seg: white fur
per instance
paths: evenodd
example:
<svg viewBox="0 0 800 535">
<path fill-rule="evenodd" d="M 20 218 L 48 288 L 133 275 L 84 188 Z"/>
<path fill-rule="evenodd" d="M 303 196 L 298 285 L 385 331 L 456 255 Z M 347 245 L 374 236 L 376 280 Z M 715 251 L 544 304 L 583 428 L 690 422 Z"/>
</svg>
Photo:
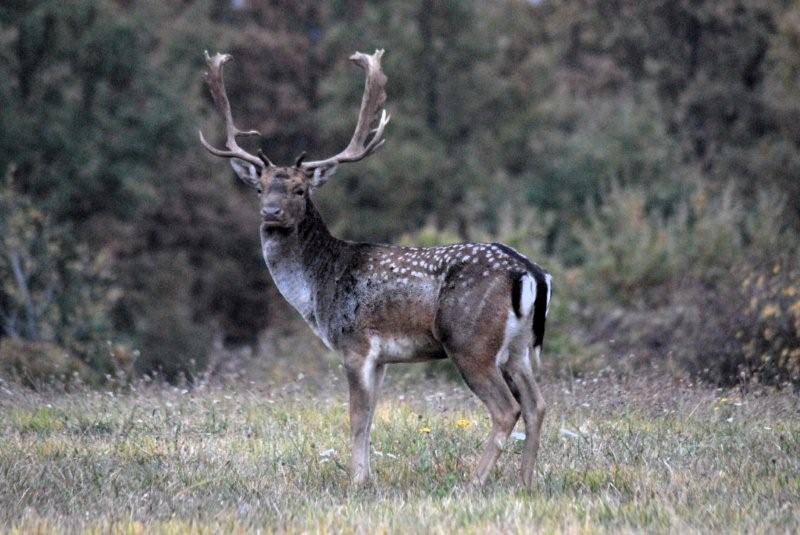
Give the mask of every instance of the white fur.
<svg viewBox="0 0 800 535">
<path fill-rule="evenodd" d="M 516 317 L 516 315 L 513 310 L 509 309 L 504 332 L 504 338 L 500 348 L 495 356 L 496 365 L 500 366 L 504 365 L 507 361 L 509 357 L 509 345 L 520 333 L 522 328 L 525 323 Z"/>
<path fill-rule="evenodd" d="M 259 172 L 257 168 L 248 162 L 237 158 L 231 158 L 230 164 L 239 178 L 245 182 L 254 185 L 258 182 L 259 176 Z"/>
<path fill-rule="evenodd" d="M 363 385 L 371 395 L 375 386 L 373 379 L 373 376 L 375 365 L 381 350 L 381 346 L 379 338 L 374 336 L 370 338 L 370 349 L 364 360 L 361 370 L 361 379 Z"/>
<path fill-rule="evenodd" d="M 552 277 L 549 273 L 545 275 L 545 279 L 547 286 L 547 300 L 545 316 L 549 312 L 549 308 L 552 292 Z"/>
<path fill-rule="evenodd" d="M 335 173 L 338 167 L 338 162 L 330 165 L 318 167 L 314 170 L 312 184 L 315 188 L 324 185 Z"/>
<path fill-rule="evenodd" d="M 292 262 L 274 262 L 269 241 L 263 241 L 262 249 L 263 256 L 278 290 L 281 294 L 304 318 L 313 314 L 313 305 L 311 291 L 311 286 L 301 266 L 294 266 Z"/>
<path fill-rule="evenodd" d="M 421 352 L 425 352 L 425 350 L 430 350 L 431 342 L 430 338 L 419 336 L 379 336 L 375 335 L 370 337 L 371 349 L 373 344 L 377 344 L 380 357 L 377 362 L 400 362 L 407 360 L 412 362 L 418 358 Z"/>
<path fill-rule="evenodd" d="M 285 261 L 275 261 L 271 251 L 271 243 L 265 239 L 262 243 L 262 254 L 275 284 L 278 290 L 290 305 L 297 310 L 313 331 L 329 349 L 334 349 L 331 343 L 316 323 L 314 313 L 314 305 L 312 287 L 311 283 L 302 266 L 298 265 L 294 262 L 283 259 Z"/>
<path fill-rule="evenodd" d="M 530 314 L 536 299 L 537 292 L 534 278 L 530 275 L 526 273 L 522 278 L 521 299 L 521 311 L 523 316 L 527 316 Z"/>
</svg>

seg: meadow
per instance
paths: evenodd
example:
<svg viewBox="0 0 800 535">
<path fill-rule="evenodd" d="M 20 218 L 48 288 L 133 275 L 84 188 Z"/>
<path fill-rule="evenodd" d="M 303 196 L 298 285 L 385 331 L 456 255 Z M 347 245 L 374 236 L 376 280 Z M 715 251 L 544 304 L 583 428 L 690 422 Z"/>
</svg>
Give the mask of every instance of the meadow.
<svg viewBox="0 0 800 535">
<path fill-rule="evenodd" d="M 89 533 L 394 532 L 422 533 L 551 532 L 797 532 L 800 528 L 800 399 L 792 393 L 772 390 L 726 390 L 661 378 L 597 378 L 542 381 L 549 407 L 540 454 L 536 488 L 529 493 L 518 486 L 521 422 L 485 489 L 474 489 L 468 484 L 489 425 L 483 408 L 462 384 L 439 379 L 422 381 L 390 372 L 373 427 L 373 481 L 365 488 L 351 488 L 347 475 L 348 429 L 344 379 L 336 370 L 322 380 L 302 377 L 282 385 L 204 385 L 186 388 L 141 383 L 124 391 L 35 392 L 0 382 L 0 530 L 15 533 L 85 532 Z"/>
</svg>

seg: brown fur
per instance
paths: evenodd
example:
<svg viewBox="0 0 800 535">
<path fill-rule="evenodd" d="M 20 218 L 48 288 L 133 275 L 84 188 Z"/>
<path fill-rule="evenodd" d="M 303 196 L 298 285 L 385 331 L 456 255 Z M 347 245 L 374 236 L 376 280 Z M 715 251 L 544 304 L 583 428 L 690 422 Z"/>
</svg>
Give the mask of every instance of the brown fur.
<svg viewBox="0 0 800 535">
<path fill-rule="evenodd" d="M 236 145 L 236 136 L 244 134 L 234 126 L 222 78 L 222 65 L 231 58 L 226 55 L 207 56 L 212 94 L 227 127 L 227 151 L 213 148 L 201 137 L 204 146 L 215 155 L 231 158 L 235 172 L 258 192 L 262 217 L 261 236 L 263 256 L 277 287 L 324 343 L 342 353 L 349 387 L 352 452 L 351 465 L 353 481 L 360 484 L 369 478 L 369 433 L 380 387 L 388 363 L 413 362 L 450 357 L 471 389 L 488 408 L 493 426 L 476 472 L 476 482 L 484 484 L 520 414 L 524 417 L 527 434 L 522 455 L 522 482 L 531 487 L 545 405 L 533 376 L 529 351 L 539 352 L 551 287 L 549 276 L 523 256 L 503 244 L 464 244 L 427 248 L 414 248 L 347 242 L 330 235 L 312 200 L 311 193 L 331 177 L 339 163 L 360 160 L 381 146 L 388 117 L 384 110 L 371 139 L 370 125 L 384 103 L 386 78 L 380 68 L 381 50 L 371 56 L 356 53 L 351 59 L 368 72 L 356 130 L 350 143 L 342 152 L 328 159 L 279 168 L 260 152 L 257 158 Z"/>
</svg>

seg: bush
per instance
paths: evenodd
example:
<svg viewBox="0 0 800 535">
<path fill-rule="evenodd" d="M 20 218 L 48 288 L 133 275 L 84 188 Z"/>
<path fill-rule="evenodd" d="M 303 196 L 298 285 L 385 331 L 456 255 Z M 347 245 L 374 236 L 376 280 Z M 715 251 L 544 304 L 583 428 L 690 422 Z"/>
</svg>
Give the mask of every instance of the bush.
<svg viewBox="0 0 800 535">
<path fill-rule="evenodd" d="M 781 225 L 783 204 L 774 194 L 762 193 L 749 209 L 730 186 L 716 193 L 701 186 L 688 193 L 667 211 L 648 209 L 650 199 L 643 188 L 613 186 L 608 189 L 603 203 L 589 209 L 588 223 L 577 225 L 574 233 L 584 251 L 583 263 L 589 285 L 586 294 L 594 302 L 607 302 L 611 307 L 620 304 L 639 307 L 659 305 L 665 303 L 673 286 L 688 277 L 713 284 L 728 277 L 730 269 L 746 258 L 757 259 L 773 258 L 796 246 L 791 230 Z"/>
<path fill-rule="evenodd" d="M 576 280 L 583 285 L 574 294 L 591 320 L 589 341 L 609 344 L 616 355 L 633 355 L 631 362 L 635 367 L 672 360 L 690 373 L 727 385 L 752 377 L 764 382 L 800 382 L 800 286 L 797 244 L 790 230 L 780 225 L 781 203 L 765 194 L 754 201 L 755 207 L 748 210 L 730 187 L 716 194 L 700 188 L 681 202 L 670 216 L 647 213 L 645 195 L 641 190 L 612 188 L 603 207 L 594 210 L 595 217 L 576 233 L 585 249 L 585 265 Z"/>
<path fill-rule="evenodd" d="M 135 362 L 135 368 L 138 373 L 159 375 L 169 381 L 176 381 L 182 377 L 190 379 L 205 369 L 211 341 L 211 329 L 197 322 L 193 314 L 192 279 L 192 267 L 184 254 L 163 252 L 158 254 L 152 254 L 135 265 L 136 269 L 131 270 L 132 284 L 138 291 L 129 293 L 124 300 L 124 310 L 116 312 L 130 315 L 137 320 L 130 329 L 138 333 L 142 352 Z"/>
<path fill-rule="evenodd" d="M 45 342 L 34 342 L 21 339 L 4 338 L 0 340 L 0 373 L 9 377 L 16 378 L 21 382 L 29 386 L 35 386 L 56 381 L 64 383 L 76 380 L 87 382 L 93 381 L 96 377 L 82 361 L 72 356 L 59 346 Z"/>
<path fill-rule="evenodd" d="M 613 185 L 608 192 L 604 204 L 590 209 L 587 224 L 579 225 L 575 234 L 584 251 L 586 278 L 589 283 L 586 296 L 593 302 L 607 302 L 631 305 L 649 302 L 656 298 L 665 284 L 676 272 L 679 261 L 677 257 L 679 233 L 675 227 L 684 220 L 670 221 L 658 214 L 648 213 L 646 209 L 647 198 L 640 188 L 624 189 Z"/>
<path fill-rule="evenodd" d="M 786 380 L 800 384 L 800 273 L 796 263 L 777 262 L 770 268 L 753 270 L 743 278 L 741 285 L 741 293 L 748 301 L 743 313 L 747 319 L 746 324 L 749 328 L 733 333 L 735 338 L 740 341 L 746 369 L 767 381 L 779 381 Z"/>
<path fill-rule="evenodd" d="M 91 254 L 88 248 L 72 240 L 67 226 L 54 225 L 46 213 L 26 195 L 15 190 L 13 182 L 15 167 L 10 165 L 6 177 L 6 182 L 0 192 L 0 326 L 3 335 L 12 338 L 57 345 L 81 359 L 102 376 L 114 372 L 115 366 L 109 359 L 106 346 L 110 331 L 109 311 L 115 297 L 107 264 L 107 257 L 102 251 Z M 31 351 L 30 355 L 56 355 L 50 350 L 42 352 Z"/>
<path fill-rule="evenodd" d="M 698 281 L 687 281 L 675 297 L 664 316 L 672 319 L 668 326 L 672 341 L 668 349 L 674 360 L 691 373 L 716 383 L 726 385 L 753 380 L 769 384 L 788 382 L 800 385 L 800 273 L 796 268 L 788 270 L 785 262 L 776 262 L 770 267 L 751 267 L 743 266 L 723 282 L 713 287 Z"/>
</svg>

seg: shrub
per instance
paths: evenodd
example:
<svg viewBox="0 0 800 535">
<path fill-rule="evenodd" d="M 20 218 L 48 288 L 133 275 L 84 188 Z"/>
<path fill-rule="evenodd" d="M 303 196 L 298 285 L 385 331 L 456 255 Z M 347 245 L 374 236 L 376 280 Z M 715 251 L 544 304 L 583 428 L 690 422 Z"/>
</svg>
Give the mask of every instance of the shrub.
<svg viewBox="0 0 800 535">
<path fill-rule="evenodd" d="M 800 384 L 800 272 L 785 262 L 776 262 L 771 266 L 751 267 L 743 266 L 715 288 L 696 281 L 686 285 L 672 303 L 672 309 L 678 312 L 673 334 L 675 342 L 672 349 L 675 360 L 691 373 L 721 384 L 730 384 L 750 380 L 771 384 L 786 382 Z"/>
<path fill-rule="evenodd" d="M 675 273 L 678 265 L 677 250 L 679 237 L 675 227 L 683 221 L 670 221 L 660 215 L 646 212 L 647 198 L 640 188 L 624 189 L 613 185 L 607 193 L 604 204 L 589 209 L 588 223 L 577 227 L 575 234 L 584 251 L 586 278 L 589 283 L 586 296 L 594 302 L 607 301 L 628 305 L 652 301 L 663 286 Z"/>
<path fill-rule="evenodd" d="M 151 255 L 132 264 L 130 283 L 137 291 L 131 292 L 122 300 L 117 314 L 128 314 L 136 320 L 129 328 L 137 333 L 142 352 L 134 362 L 137 373 L 156 374 L 169 381 L 175 381 L 183 377 L 190 379 L 205 368 L 211 340 L 210 329 L 197 321 L 193 314 L 192 267 L 184 254 L 173 252 L 165 252 Z"/>
<path fill-rule="evenodd" d="M 6 181 L 0 192 L 0 326 L 2 334 L 10 338 L 52 344 L 62 347 L 68 353 L 79 357 L 102 376 L 115 370 L 106 349 L 110 330 L 109 311 L 115 295 L 108 270 L 107 257 L 102 251 L 91 254 L 88 248 L 72 240 L 68 227 L 54 225 L 46 213 L 26 195 L 15 190 L 13 182 L 15 167 L 10 166 L 6 175 Z M 34 358 L 57 354 L 52 351 L 37 352 L 32 350 L 27 352 Z"/>
<path fill-rule="evenodd" d="M 668 357 L 691 373 L 725 385 L 750 377 L 766 382 L 800 381 L 800 297 L 800 279 L 797 272 L 798 244 L 790 229 L 780 226 L 782 203 L 766 193 L 755 199 L 750 210 L 730 187 L 716 194 L 701 187 L 685 198 L 670 215 L 653 214 L 646 209 L 647 197 L 641 189 L 610 189 L 605 205 L 594 209 L 594 217 L 576 233 L 585 250 L 585 264 L 575 281 L 583 285 L 574 292 L 592 322 L 588 340 L 609 343 L 617 355 L 632 355 L 633 366 L 651 365 Z"/>
<path fill-rule="evenodd" d="M 612 306 L 653 306 L 665 303 L 673 286 L 688 277 L 713 284 L 729 276 L 729 270 L 746 258 L 767 259 L 796 246 L 796 239 L 781 223 L 782 201 L 769 193 L 762 193 L 749 209 L 730 186 L 716 193 L 701 186 L 686 194 L 668 213 L 648 209 L 649 197 L 643 188 L 611 186 L 607 192 L 603 204 L 589 208 L 588 223 L 577 225 L 574 232 L 584 251 L 583 263 L 587 282 L 586 294 L 594 302 L 606 301 Z"/>
<path fill-rule="evenodd" d="M 0 340 L 0 373 L 6 376 L 16 378 L 28 386 L 34 386 L 55 381 L 62 382 L 70 382 L 77 379 L 83 382 L 89 382 L 96 378 L 87 365 L 58 346 L 48 342 L 34 342 L 17 338 L 5 338 Z"/>
<path fill-rule="evenodd" d="M 788 380 L 800 384 L 800 271 L 796 262 L 783 261 L 774 263 L 771 267 L 764 267 L 740 274 L 740 293 L 746 302 L 743 312 L 748 328 L 732 333 L 741 345 L 744 369 L 769 382 Z"/>
</svg>

